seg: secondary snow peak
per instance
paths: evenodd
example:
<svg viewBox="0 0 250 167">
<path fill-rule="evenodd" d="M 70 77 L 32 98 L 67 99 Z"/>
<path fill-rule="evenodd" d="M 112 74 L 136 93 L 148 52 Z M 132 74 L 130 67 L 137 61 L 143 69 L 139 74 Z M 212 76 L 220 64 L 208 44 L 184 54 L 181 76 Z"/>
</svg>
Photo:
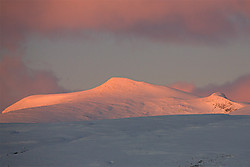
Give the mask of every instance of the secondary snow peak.
<svg viewBox="0 0 250 167">
<path fill-rule="evenodd" d="M 207 97 L 205 97 L 205 101 L 208 103 L 212 104 L 213 108 L 213 110 L 221 110 L 225 112 L 225 113 L 229 113 L 236 110 L 241 108 L 243 107 L 242 104 L 234 102 L 228 99 L 224 93 L 216 92 Z"/>
<path fill-rule="evenodd" d="M 218 92 L 216 92 L 212 94 L 211 93 L 210 97 L 222 97 L 226 99 L 228 99 L 224 93 Z"/>
</svg>

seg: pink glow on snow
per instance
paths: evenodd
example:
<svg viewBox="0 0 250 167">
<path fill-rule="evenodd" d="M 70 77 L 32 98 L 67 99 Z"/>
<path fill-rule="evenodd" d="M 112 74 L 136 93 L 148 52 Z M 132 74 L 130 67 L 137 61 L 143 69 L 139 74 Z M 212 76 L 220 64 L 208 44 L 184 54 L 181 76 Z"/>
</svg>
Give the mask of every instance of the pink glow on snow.
<svg viewBox="0 0 250 167">
<path fill-rule="evenodd" d="M 181 82 L 177 82 L 175 83 L 170 85 L 170 87 L 180 90 L 191 93 L 194 89 L 195 87 L 195 85 L 190 83 Z"/>
<path fill-rule="evenodd" d="M 193 84 L 183 82 L 179 82 L 171 85 L 170 87 L 171 87 L 184 91 L 192 93 L 196 95 L 203 96 L 207 96 L 212 93 L 215 92 L 222 92 L 226 94 L 228 98 L 236 101 L 245 102 L 250 102 L 250 74 L 248 74 L 240 77 L 233 81 L 222 85 L 209 85 L 205 87 L 199 88 L 197 87 Z"/>
<path fill-rule="evenodd" d="M 21 57 L 17 56 L 4 56 L 0 62 L 0 99 L 1 103 L 0 110 L 2 110 L 8 106 L 26 96 L 35 94 L 46 93 L 54 93 L 59 92 L 64 90 L 57 84 L 57 78 L 49 72 L 43 71 L 38 71 L 32 70 L 25 66 L 25 65 L 22 61 Z"/>
</svg>

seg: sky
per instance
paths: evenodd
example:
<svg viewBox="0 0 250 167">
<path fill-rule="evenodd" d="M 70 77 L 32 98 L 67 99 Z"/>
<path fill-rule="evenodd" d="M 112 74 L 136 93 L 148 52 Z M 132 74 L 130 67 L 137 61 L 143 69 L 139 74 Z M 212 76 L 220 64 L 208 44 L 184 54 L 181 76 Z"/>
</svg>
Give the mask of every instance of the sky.
<svg viewBox="0 0 250 167">
<path fill-rule="evenodd" d="M 215 91 L 222 91 L 233 100 L 250 102 L 250 0 L 244 0 L 105 0 L 0 0 L 0 106 L 0 110 L 28 95 L 67 92 L 86 90 L 100 85 L 111 77 L 118 76 L 155 84 L 166 85 L 202 96 L 208 95 Z"/>
</svg>

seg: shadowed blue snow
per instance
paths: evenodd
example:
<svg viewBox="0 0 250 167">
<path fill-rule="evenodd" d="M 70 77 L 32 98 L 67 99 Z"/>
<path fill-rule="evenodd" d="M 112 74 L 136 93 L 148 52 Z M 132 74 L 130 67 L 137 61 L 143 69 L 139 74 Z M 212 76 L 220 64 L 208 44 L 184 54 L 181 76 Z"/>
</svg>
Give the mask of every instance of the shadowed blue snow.
<svg viewBox="0 0 250 167">
<path fill-rule="evenodd" d="M 167 116 L 140 118 L 135 118 L 112 120 L 90 121 L 65 123 L 43 124 L 0 124 L 0 166 L 13 166 L 17 167 L 26 166 L 66 166 L 107 167 L 111 166 L 122 167 L 134 166 L 139 167 L 153 167 L 151 166 L 164 167 L 168 166 L 175 167 L 190 167 L 196 165 L 204 166 L 208 167 L 212 166 L 219 167 L 233 167 L 237 166 L 246 167 L 250 165 L 250 139 L 250 116 L 210 115 L 186 115 L 184 116 Z"/>
</svg>

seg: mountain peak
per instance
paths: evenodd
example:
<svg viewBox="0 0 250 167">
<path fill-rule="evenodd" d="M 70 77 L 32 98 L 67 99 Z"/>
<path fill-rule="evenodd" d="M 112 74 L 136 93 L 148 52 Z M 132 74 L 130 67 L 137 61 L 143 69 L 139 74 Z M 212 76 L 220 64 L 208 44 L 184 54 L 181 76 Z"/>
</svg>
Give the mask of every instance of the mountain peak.
<svg viewBox="0 0 250 167">
<path fill-rule="evenodd" d="M 242 107 L 244 107 L 239 103 L 237 103 L 230 100 L 226 97 L 224 93 L 218 92 L 216 92 L 214 93 L 204 99 L 207 99 L 209 104 L 210 102 L 214 108 L 213 107 L 213 111 L 215 109 L 219 109 L 225 111 L 225 113 L 229 113 L 238 109 Z"/>
<path fill-rule="evenodd" d="M 224 93 L 218 92 L 214 92 L 216 93 L 211 94 L 210 97 L 222 97 L 226 99 L 227 99 L 226 95 Z"/>
<path fill-rule="evenodd" d="M 131 79 L 120 77 L 112 77 L 105 82 L 107 83 L 116 83 L 129 82 L 137 82 Z"/>
<path fill-rule="evenodd" d="M 136 87 L 143 84 L 147 84 L 146 83 L 138 81 L 135 81 L 131 79 L 119 77 L 112 77 L 99 87 L 103 87 L 101 88 L 105 87 L 106 88 L 116 89 L 129 88 Z"/>
</svg>

